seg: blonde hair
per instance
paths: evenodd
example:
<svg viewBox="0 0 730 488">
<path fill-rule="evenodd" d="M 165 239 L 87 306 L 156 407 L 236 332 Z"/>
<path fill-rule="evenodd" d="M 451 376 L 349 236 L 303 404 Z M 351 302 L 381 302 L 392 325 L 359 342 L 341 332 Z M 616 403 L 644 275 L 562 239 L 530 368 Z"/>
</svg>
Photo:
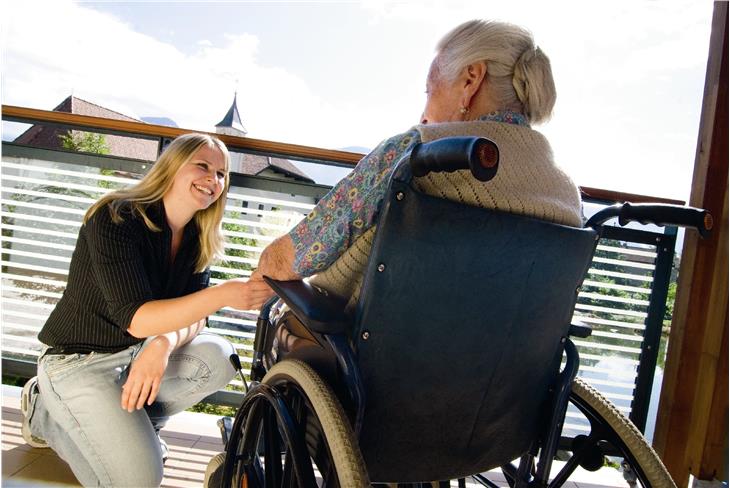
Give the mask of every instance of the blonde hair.
<svg viewBox="0 0 730 488">
<path fill-rule="evenodd" d="M 451 81 L 455 80 L 463 68 L 470 64 L 483 61 L 487 67 L 487 76 L 485 80 L 489 83 L 492 95 L 503 109 L 515 110 L 524 114 L 530 123 L 540 123 L 549 119 L 556 99 L 556 92 L 549 59 L 535 44 L 531 33 L 523 28 L 512 24 L 496 21 L 472 20 L 458 26 L 444 36 L 436 45 L 439 74 Z"/>
<path fill-rule="evenodd" d="M 224 212 L 229 184 L 230 155 L 226 147 L 218 138 L 205 134 L 192 133 L 178 136 L 163 152 L 147 174 L 135 185 L 108 193 L 91 206 L 85 214 L 83 221 L 85 223 L 100 209 L 107 205 L 113 222 L 118 223 L 124 221 L 120 211 L 123 205 L 129 205 L 134 213 L 141 217 L 148 229 L 157 232 L 162 230 L 147 217 L 146 209 L 150 204 L 160 201 L 171 187 L 179 170 L 190 161 L 197 151 L 205 145 L 220 150 L 225 159 L 225 182 L 223 191 L 217 200 L 207 208 L 196 212 L 194 218 L 199 234 L 199 254 L 195 267 L 196 272 L 202 272 L 215 258 L 224 255 L 224 240 L 220 227 Z"/>
</svg>

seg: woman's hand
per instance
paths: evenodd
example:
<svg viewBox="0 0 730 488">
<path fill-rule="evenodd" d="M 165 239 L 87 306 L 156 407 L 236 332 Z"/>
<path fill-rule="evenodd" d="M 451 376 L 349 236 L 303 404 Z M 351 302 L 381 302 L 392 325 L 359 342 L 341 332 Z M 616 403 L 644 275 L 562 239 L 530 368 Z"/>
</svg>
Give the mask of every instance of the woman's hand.
<svg viewBox="0 0 730 488">
<path fill-rule="evenodd" d="M 128 377 L 122 388 L 121 407 L 129 412 L 143 408 L 145 404 L 151 405 L 157 396 L 172 348 L 168 340 L 164 337 L 156 337 L 140 352 L 131 365 Z"/>
<path fill-rule="evenodd" d="M 228 298 L 226 301 L 229 307 L 241 310 L 258 310 L 274 293 L 268 285 L 260 278 L 252 278 L 248 280 L 238 279 L 230 279 L 222 285 L 227 287 Z"/>
</svg>

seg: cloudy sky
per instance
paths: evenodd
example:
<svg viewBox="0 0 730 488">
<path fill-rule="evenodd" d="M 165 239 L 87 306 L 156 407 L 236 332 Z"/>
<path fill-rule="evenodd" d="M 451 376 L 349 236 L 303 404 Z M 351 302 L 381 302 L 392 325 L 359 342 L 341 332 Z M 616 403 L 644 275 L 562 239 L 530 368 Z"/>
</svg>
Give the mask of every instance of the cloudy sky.
<svg viewBox="0 0 730 488">
<path fill-rule="evenodd" d="M 373 147 L 379 140 L 405 130 L 418 121 L 425 99 L 424 78 L 437 40 L 454 25 L 471 18 L 493 18 L 521 24 L 532 30 L 540 47 L 551 57 L 559 95 L 553 120 L 538 128 L 550 138 L 558 161 L 580 185 L 687 200 L 695 152 L 713 6 L 710 0 L 618 1 L 480 1 L 266 2 L 94 2 L 7 0 L 0 3 L 2 22 L 2 103 L 51 110 L 70 94 L 135 117 L 168 117 L 184 128 L 211 131 L 230 106 L 234 91 L 238 92 L 239 108 L 251 137 L 331 148 L 356 146 Z M 8 139 L 18 129 L 5 123 L 3 139 Z"/>
</svg>

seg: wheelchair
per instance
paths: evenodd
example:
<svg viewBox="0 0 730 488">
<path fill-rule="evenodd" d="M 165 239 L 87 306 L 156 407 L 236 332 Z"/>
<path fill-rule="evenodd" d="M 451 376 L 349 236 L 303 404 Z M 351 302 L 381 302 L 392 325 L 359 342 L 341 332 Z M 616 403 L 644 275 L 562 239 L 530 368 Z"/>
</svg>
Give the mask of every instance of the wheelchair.
<svg viewBox="0 0 730 488">
<path fill-rule="evenodd" d="M 606 456 L 620 457 L 629 486 L 660 487 L 675 486 L 664 466 L 635 426 L 593 388 L 576 376 L 580 359 L 570 336 L 588 337 L 591 328 L 571 322 L 577 295 L 606 221 L 617 216 L 621 225 L 631 221 L 694 227 L 704 234 L 711 228 L 711 217 L 703 210 L 677 206 L 621 204 L 606 208 L 589 219 L 584 228 L 574 228 L 507 213 L 468 206 L 420 193 L 411 185 L 412 178 L 433 171 L 471 170 L 473 177 L 486 182 L 498 172 L 498 147 L 484 138 L 448 138 L 417 146 L 400 160 L 389 181 L 357 306 L 350 312 L 343 300 L 303 281 L 267 281 L 278 295 L 262 307 L 255 338 L 251 383 L 226 438 L 226 452 L 210 463 L 222 466 L 207 473 L 206 486 L 239 487 L 297 487 L 418 486 L 466 486 L 466 478 L 485 486 L 499 486 L 482 473 L 499 467 L 510 487 L 564 487 L 578 466 L 592 471 L 602 467 Z M 566 439 L 561 436 L 568 404 L 574 405 L 590 422 L 590 433 Z M 277 349 L 282 323 L 301 342 L 284 353 Z M 559 452 L 570 455 L 559 467 L 553 462 Z"/>
</svg>

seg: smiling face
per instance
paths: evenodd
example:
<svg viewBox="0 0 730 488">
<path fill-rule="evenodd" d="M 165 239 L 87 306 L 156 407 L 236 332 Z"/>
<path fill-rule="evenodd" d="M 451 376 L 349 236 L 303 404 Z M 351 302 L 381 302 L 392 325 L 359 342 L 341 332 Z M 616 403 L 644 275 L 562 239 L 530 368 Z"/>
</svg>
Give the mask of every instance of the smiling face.
<svg viewBox="0 0 730 488">
<path fill-rule="evenodd" d="M 179 212 L 189 213 L 191 217 L 197 211 L 206 209 L 218 199 L 224 190 L 226 172 L 225 157 L 218 148 L 213 146 L 203 145 L 194 153 L 189 162 L 183 165 L 174 177 L 173 184 L 164 197 L 165 205 L 169 212 L 174 208 Z"/>
</svg>

